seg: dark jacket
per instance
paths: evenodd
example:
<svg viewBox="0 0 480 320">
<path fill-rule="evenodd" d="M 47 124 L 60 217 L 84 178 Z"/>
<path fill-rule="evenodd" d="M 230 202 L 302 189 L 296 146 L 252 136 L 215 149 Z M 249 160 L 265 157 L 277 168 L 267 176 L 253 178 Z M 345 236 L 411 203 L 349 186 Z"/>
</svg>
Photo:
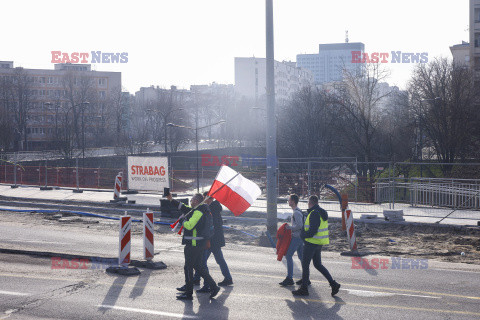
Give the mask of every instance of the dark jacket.
<svg viewBox="0 0 480 320">
<path fill-rule="evenodd" d="M 186 215 L 182 221 L 184 228 L 182 240 L 182 244 L 188 246 L 192 246 L 194 242 L 191 240 L 185 238 L 192 237 L 196 232 L 196 237 L 202 237 L 203 225 L 204 227 L 205 219 L 204 213 L 209 211 L 208 205 L 204 204 L 201 205 L 194 210 L 190 207 L 176 200 L 172 200 L 172 205 L 178 208 L 182 213 Z M 195 240 L 195 246 L 204 248 L 206 244 L 206 240 Z M 196 222 L 192 221 L 196 220 Z"/>
<path fill-rule="evenodd" d="M 310 226 L 308 232 L 307 230 L 306 232 L 304 227 L 301 231 L 301 238 L 304 239 L 313 237 L 318 231 L 318 229 L 320 225 L 320 217 L 325 221 L 329 220 L 328 219 L 328 215 L 326 211 L 317 204 L 311 208 L 307 210 L 307 216 L 310 214 L 309 222 Z"/>
<path fill-rule="evenodd" d="M 221 247 L 225 246 L 225 241 L 223 227 L 223 220 L 221 214 L 222 209 L 223 209 L 221 204 L 217 201 L 213 201 L 209 206 L 210 211 L 212 215 L 214 228 L 214 234 L 210 241 L 211 246 L 214 247 Z"/>
</svg>

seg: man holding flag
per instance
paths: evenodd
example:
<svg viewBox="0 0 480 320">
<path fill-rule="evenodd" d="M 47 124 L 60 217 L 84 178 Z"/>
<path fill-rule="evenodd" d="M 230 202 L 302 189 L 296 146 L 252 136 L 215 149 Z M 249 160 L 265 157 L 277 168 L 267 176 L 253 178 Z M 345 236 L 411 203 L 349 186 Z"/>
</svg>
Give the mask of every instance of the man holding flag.
<svg viewBox="0 0 480 320">
<path fill-rule="evenodd" d="M 190 212 L 183 218 L 179 218 L 179 223 L 183 223 L 185 229 L 182 244 L 185 244 L 185 271 L 186 285 L 177 289 L 186 292 L 176 298 L 186 300 L 192 300 L 193 288 L 193 269 L 195 269 L 208 285 L 211 293 L 209 297 L 213 298 L 218 292 L 219 288 L 213 280 L 202 262 L 203 254 L 205 247 L 205 241 L 202 236 L 199 237 L 196 230 L 201 229 L 206 220 L 200 221 L 203 215 L 202 211 L 208 210 L 208 206 L 204 202 L 204 197 L 200 194 L 196 194 L 191 200 L 191 204 L 194 209 L 189 211 L 185 205 L 173 199 L 169 192 L 167 199 L 171 201 L 173 205 L 178 207 L 182 212 Z M 261 194 L 260 188 L 253 182 L 247 179 L 237 172 L 227 166 L 222 166 L 219 171 L 208 193 L 207 198 L 213 198 L 228 208 L 236 217 L 245 212 Z M 197 223 L 203 223 L 197 227 Z M 226 285 L 230 284 L 227 280 Z"/>
<path fill-rule="evenodd" d="M 225 246 L 225 241 L 223 229 L 223 222 L 221 214 L 222 206 L 218 201 L 213 201 L 213 198 L 208 197 L 208 192 L 204 192 L 205 202 L 209 207 L 213 219 L 214 233 L 210 241 L 210 248 L 205 250 L 203 261 L 204 267 L 208 270 L 207 260 L 213 252 L 215 260 L 219 266 L 223 276 L 224 276 L 224 280 L 218 283 L 219 286 L 228 286 L 234 284 L 229 269 L 222 252 L 221 247 Z M 205 282 L 203 287 L 197 290 L 197 292 L 211 292 L 207 282 Z M 195 272 L 194 281 L 200 281 L 200 277 L 198 273 Z"/>
<path fill-rule="evenodd" d="M 204 279 L 210 288 L 210 298 L 215 297 L 220 290 L 206 268 L 204 267 L 203 258 L 207 240 L 205 239 L 204 230 L 204 226 L 206 222 L 206 215 L 210 213 L 207 205 L 203 203 L 205 198 L 200 194 L 195 194 L 191 199 L 191 207 L 187 206 L 180 202 L 173 199 L 169 192 L 166 198 L 183 213 L 178 223 L 183 224 L 184 230 L 182 242 L 185 246 L 184 249 L 185 263 L 184 268 L 186 285 L 176 289 L 184 292 L 176 297 L 180 300 L 193 300 L 193 269 Z"/>
</svg>

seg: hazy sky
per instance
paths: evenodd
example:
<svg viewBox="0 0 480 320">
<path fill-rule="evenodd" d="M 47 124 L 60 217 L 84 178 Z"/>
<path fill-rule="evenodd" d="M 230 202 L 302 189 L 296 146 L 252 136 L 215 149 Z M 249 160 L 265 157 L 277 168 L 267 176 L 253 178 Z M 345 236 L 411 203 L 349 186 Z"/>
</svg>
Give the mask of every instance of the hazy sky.
<svg viewBox="0 0 480 320">
<path fill-rule="evenodd" d="M 3 1 L 0 5 L 0 28 L 2 35 L 0 46 L 0 60 L 13 60 L 16 67 L 53 69 L 51 51 L 60 51 L 68 53 L 98 51 L 119 53 L 128 52 L 128 64 L 97 64 L 93 66 L 97 71 L 122 71 L 122 82 L 125 89 L 133 93 L 143 86 L 158 85 L 162 87 L 176 85 L 180 88 L 189 88 L 190 84 L 234 83 L 234 57 L 265 57 L 265 0 L 205 0 L 109 1 L 103 0 L 87 1 L 24 1 Z M 430 60 L 437 56 L 451 57 L 449 46 L 469 40 L 468 31 L 469 17 L 468 0 L 405 0 L 401 1 L 379 0 L 339 0 L 335 1 L 315 0 L 274 0 L 275 60 L 295 60 L 298 53 L 318 53 L 318 44 L 344 42 L 345 30 L 349 30 L 350 42 L 364 42 L 366 52 L 428 52 Z M 393 67 L 389 83 L 403 88 L 410 75 L 412 64 L 401 64 Z"/>
</svg>

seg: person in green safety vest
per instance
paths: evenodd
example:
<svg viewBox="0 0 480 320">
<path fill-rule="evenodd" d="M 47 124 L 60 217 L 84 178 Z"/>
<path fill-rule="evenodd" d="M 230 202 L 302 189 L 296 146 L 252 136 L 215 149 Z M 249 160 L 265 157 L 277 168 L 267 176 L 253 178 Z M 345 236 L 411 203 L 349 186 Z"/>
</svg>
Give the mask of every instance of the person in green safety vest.
<svg viewBox="0 0 480 320">
<path fill-rule="evenodd" d="M 304 242 L 304 245 L 302 261 L 302 279 L 296 283 L 301 285 L 299 289 L 292 291 L 292 294 L 296 296 L 309 296 L 308 285 L 310 285 L 309 274 L 309 267 L 312 260 L 315 267 L 328 281 L 332 290 L 331 295 L 333 296 L 338 293 L 340 286 L 341 285 L 334 280 L 329 272 L 321 262 L 321 251 L 323 245 L 329 244 L 328 219 L 328 213 L 318 205 L 318 197 L 313 195 L 309 199 L 308 204 L 307 217 L 300 235 Z"/>
</svg>

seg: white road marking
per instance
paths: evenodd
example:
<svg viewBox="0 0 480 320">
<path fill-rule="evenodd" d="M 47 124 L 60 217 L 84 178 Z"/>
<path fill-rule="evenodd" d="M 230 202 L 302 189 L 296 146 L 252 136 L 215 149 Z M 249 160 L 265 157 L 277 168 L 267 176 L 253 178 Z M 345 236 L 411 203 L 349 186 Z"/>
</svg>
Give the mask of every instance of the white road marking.
<svg viewBox="0 0 480 320">
<path fill-rule="evenodd" d="M 178 313 L 172 313 L 153 310 L 124 307 L 107 305 L 97 305 L 97 307 L 102 308 L 112 309 L 142 313 L 148 314 L 159 315 L 168 317 L 181 318 L 186 318 L 197 319 L 198 317 L 196 316 L 186 315 Z"/>
<path fill-rule="evenodd" d="M 6 291 L 0 291 L 0 294 L 6 295 L 23 296 L 27 296 L 31 294 L 25 293 L 16 292 Z"/>
<path fill-rule="evenodd" d="M 393 296 L 397 295 L 414 297 L 418 297 L 436 299 L 440 299 L 440 297 L 427 296 L 421 295 L 404 294 L 398 293 L 385 292 L 373 291 L 364 290 L 344 289 L 340 289 L 346 291 L 350 294 L 359 296 L 364 297 L 368 297 L 389 296 Z"/>
</svg>

